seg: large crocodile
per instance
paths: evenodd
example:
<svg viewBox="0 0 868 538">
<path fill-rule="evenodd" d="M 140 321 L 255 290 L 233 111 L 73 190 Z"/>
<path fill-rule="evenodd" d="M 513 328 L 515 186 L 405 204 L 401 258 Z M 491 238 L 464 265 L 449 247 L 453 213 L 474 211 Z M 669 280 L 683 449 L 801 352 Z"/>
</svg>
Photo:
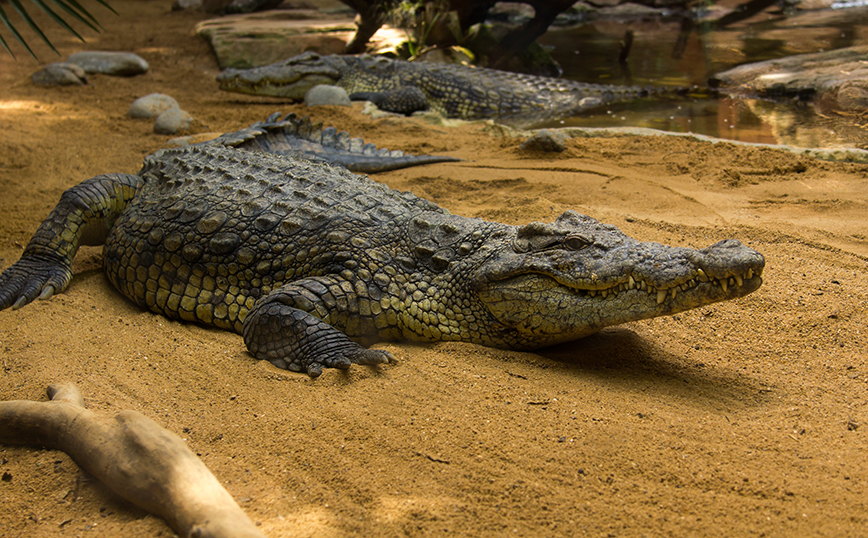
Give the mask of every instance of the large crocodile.
<svg viewBox="0 0 868 538">
<path fill-rule="evenodd" d="M 71 281 L 71 262 L 80 245 L 104 244 L 103 263 L 108 278 L 119 291 L 140 306 L 169 317 L 241 332 L 252 355 L 281 367 L 318 376 L 324 367 L 346 368 L 353 364 L 386 364 L 393 357 L 386 351 L 362 347 L 380 340 L 462 341 L 503 348 L 532 349 L 581 338 L 607 326 L 674 313 L 747 294 L 760 287 L 764 258 L 735 240 L 726 240 L 700 250 L 636 241 L 612 226 L 570 210 L 552 222 L 516 226 L 457 216 L 408 192 L 400 192 L 332 164 L 266 152 L 269 129 L 225 136 L 224 141 L 242 139 L 253 145 L 220 143 L 161 150 L 146 158 L 138 174 L 108 174 L 95 177 L 67 190 L 15 263 L 0 274 L 0 309 L 21 307 L 38 297 L 44 299 L 64 290 Z"/>
<path fill-rule="evenodd" d="M 338 85 L 346 90 L 354 100 L 370 100 L 383 110 L 404 114 L 431 109 L 449 118 L 476 119 L 492 118 L 511 123 L 526 123 L 566 116 L 615 101 L 631 100 L 661 90 L 626 86 L 589 84 L 554 78 L 529 75 L 460 65 L 392 60 L 382 56 L 362 55 L 358 56 L 324 55 L 308 52 L 272 65 L 243 70 L 227 68 L 217 78 L 222 90 L 258 95 L 282 97 L 297 100 L 303 99 L 308 90 L 318 84 Z"/>
</svg>

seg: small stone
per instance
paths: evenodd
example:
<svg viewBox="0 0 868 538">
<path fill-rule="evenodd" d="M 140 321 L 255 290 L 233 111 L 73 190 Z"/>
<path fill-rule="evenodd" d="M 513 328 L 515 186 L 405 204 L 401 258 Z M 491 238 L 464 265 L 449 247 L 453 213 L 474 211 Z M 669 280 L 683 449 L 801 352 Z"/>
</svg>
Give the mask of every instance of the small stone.
<svg viewBox="0 0 868 538">
<path fill-rule="evenodd" d="M 837 95 L 838 109 L 844 111 L 855 111 L 864 112 L 868 107 L 868 84 L 863 80 L 861 81 L 855 81 L 844 83 L 838 90 Z"/>
<path fill-rule="evenodd" d="M 172 11 L 189 10 L 195 11 L 203 9 L 204 0 L 174 0 L 172 7 Z"/>
<path fill-rule="evenodd" d="M 60 62 L 51 64 L 36 72 L 31 77 L 33 84 L 48 86 L 81 85 L 88 84 L 87 76 L 84 70 L 76 64 L 64 62 Z"/>
<path fill-rule="evenodd" d="M 304 101 L 307 106 L 335 105 L 351 107 L 351 102 L 347 93 L 343 88 L 337 86 L 327 85 L 316 85 L 305 93 Z"/>
<path fill-rule="evenodd" d="M 557 152 L 563 152 L 566 148 L 566 135 L 562 132 L 543 129 L 534 134 L 533 136 L 521 144 L 520 149 L 528 151 Z"/>
<path fill-rule="evenodd" d="M 193 117 L 185 111 L 181 110 L 178 106 L 174 106 L 161 113 L 156 119 L 154 126 L 154 132 L 158 134 L 176 134 L 188 131 L 193 123 Z"/>
<path fill-rule="evenodd" d="M 76 64 L 83 68 L 86 72 L 119 76 L 133 76 L 145 73 L 150 69 L 148 63 L 136 54 L 130 53 L 95 51 L 73 53 L 68 59 L 68 62 Z"/>
<path fill-rule="evenodd" d="M 141 118 L 152 119 L 157 117 L 163 112 L 173 107 L 179 108 L 179 105 L 175 99 L 168 95 L 159 93 L 154 93 L 140 98 L 133 102 L 128 110 L 127 115 L 132 118 Z"/>
</svg>

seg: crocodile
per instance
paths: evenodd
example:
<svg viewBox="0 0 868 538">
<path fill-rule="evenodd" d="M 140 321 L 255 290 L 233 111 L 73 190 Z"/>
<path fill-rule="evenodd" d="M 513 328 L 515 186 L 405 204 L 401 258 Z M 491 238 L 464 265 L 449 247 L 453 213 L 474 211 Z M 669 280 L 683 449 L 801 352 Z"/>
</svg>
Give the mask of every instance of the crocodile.
<svg viewBox="0 0 868 538">
<path fill-rule="evenodd" d="M 567 80 L 452 64 L 401 61 L 373 55 L 323 55 L 307 52 L 271 65 L 242 70 L 231 68 L 224 69 L 217 77 L 220 88 L 227 91 L 300 100 L 308 90 L 319 84 L 336 85 L 345 89 L 353 100 L 369 100 L 382 110 L 408 115 L 416 111 L 433 110 L 448 118 L 471 119 L 496 119 L 503 122 L 520 124 L 567 116 L 611 102 L 633 100 L 665 89 L 580 83 Z"/>
<path fill-rule="evenodd" d="M 108 279 L 120 293 L 143 308 L 171 318 L 239 332 L 252 356 L 282 368 L 318 377 L 324 369 L 389 363 L 395 358 L 387 351 L 369 346 L 379 341 L 464 341 L 498 348 L 530 350 L 578 339 L 612 325 L 675 313 L 748 294 L 761 286 L 764 256 L 731 238 L 699 250 L 634 240 L 615 227 L 574 211 L 566 211 L 553 222 L 511 225 L 455 215 L 415 194 L 395 190 L 329 162 L 268 151 L 268 128 L 259 131 L 228 135 L 221 142 L 160 150 L 146 158 L 138 174 L 115 173 L 95 176 L 67 190 L 25 248 L 20 259 L 0 274 L 0 309 L 17 308 L 66 290 L 72 278 L 71 263 L 80 245 L 103 245 L 102 263 Z"/>
</svg>

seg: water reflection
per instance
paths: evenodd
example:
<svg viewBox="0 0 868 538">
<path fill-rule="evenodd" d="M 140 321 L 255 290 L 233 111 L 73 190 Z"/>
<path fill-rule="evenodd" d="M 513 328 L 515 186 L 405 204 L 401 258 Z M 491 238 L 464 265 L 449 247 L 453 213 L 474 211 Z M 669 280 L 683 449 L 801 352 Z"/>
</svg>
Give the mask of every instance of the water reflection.
<svg viewBox="0 0 868 538">
<path fill-rule="evenodd" d="M 704 31 L 701 22 L 687 29 L 681 20 L 622 21 L 600 20 L 569 29 L 551 28 L 541 40 L 564 69 L 564 77 L 582 82 L 647 86 L 705 87 L 711 75 L 742 64 L 793 55 L 835 49 L 868 42 L 868 7 L 851 9 L 804 12 L 790 18 L 781 13 L 759 15 L 750 21 L 720 31 Z M 868 116 L 847 116 L 819 108 L 816 104 L 796 101 L 774 102 L 752 99 L 671 97 L 648 99 L 590 112 L 561 121 L 549 122 L 541 126 L 644 127 L 677 132 L 690 132 L 739 141 L 824 148 L 851 147 L 868 148 Z M 619 43 L 628 29 L 634 34 L 633 46 L 626 65 L 618 63 Z"/>
</svg>

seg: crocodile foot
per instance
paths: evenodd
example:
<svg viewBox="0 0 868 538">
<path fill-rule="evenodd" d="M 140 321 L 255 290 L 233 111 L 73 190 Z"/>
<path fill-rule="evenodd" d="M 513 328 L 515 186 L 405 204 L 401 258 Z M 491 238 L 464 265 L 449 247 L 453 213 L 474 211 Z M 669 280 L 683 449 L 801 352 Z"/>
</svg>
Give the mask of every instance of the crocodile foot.
<svg viewBox="0 0 868 538">
<path fill-rule="evenodd" d="M 323 368 L 347 369 L 353 364 L 371 365 L 388 363 L 394 361 L 394 356 L 385 350 L 367 349 L 353 341 L 343 333 L 316 317 L 302 310 L 278 302 L 266 301 L 255 305 L 245 320 L 242 333 L 248 349 L 256 358 L 268 361 L 280 368 L 298 372 L 305 372 L 313 378 L 322 374 Z"/>
<path fill-rule="evenodd" d="M 399 114 L 410 115 L 418 111 L 424 111 L 428 110 L 430 106 L 426 95 L 421 89 L 411 86 L 376 92 L 355 92 L 349 96 L 352 101 L 369 101 L 373 103 L 381 110 Z"/>
<path fill-rule="evenodd" d="M 68 285 L 72 276 L 69 266 L 62 261 L 48 258 L 30 256 L 24 257 L 0 274 L 0 310 L 10 307 L 17 309 L 31 302 L 36 298 L 47 299 L 56 293 L 64 290 Z"/>
</svg>

